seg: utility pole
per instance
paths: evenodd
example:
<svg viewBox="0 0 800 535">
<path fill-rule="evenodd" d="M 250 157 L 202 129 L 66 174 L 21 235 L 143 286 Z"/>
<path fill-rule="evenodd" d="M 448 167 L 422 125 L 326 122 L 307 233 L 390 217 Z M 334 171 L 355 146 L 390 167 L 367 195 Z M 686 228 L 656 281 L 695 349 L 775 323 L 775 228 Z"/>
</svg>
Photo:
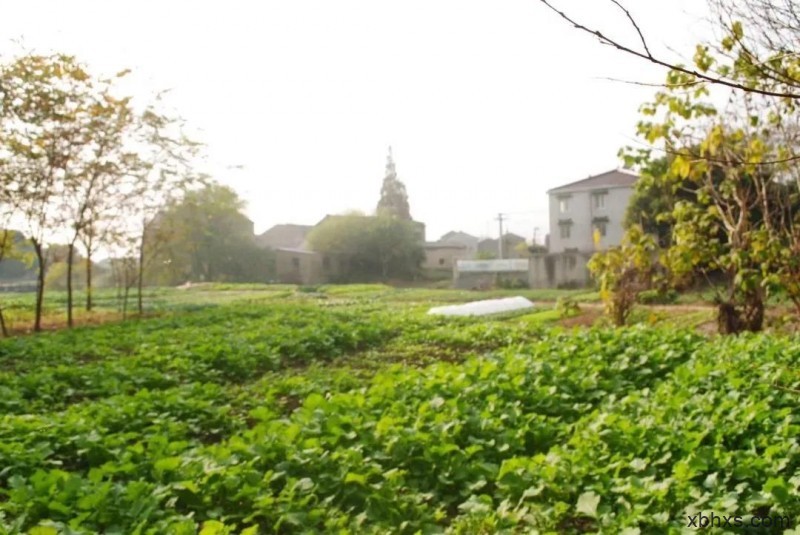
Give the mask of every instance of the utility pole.
<svg viewBox="0 0 800 535">
<path fill-rule="evenodd" d="M 499 258 L 502 259 L 504 258 L 503 234 L 503 220 L 504 216 L 502 213 L 498 213 L 497 219 L 499 223 L 499 238 L 498 242 L 499 246 Z"/>
</svg>

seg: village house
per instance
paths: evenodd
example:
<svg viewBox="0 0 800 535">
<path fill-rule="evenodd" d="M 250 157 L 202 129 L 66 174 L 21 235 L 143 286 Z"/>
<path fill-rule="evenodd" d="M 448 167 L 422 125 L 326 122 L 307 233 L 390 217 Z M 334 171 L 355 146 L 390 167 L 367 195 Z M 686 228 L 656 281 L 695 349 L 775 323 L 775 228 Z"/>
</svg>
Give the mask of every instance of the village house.
<svg viewBox="0 0 800 535">
<path fill-rule="evenodd" d="M 275 274 L 277 282 L 289 284 L 318 284 L 328 282 L 333 279 L 338 271 L 336 260 L 308 248 L 306 240 L 310 231 L 331 216 L 327 216 L 316 225 L 282 224 L 275 225 L 256 237 L 256 243 L 261 247 L 273 249 L 275 253 Z"/>
<path fill-rule="evenodd" d="M 509 243 L 504 243 L 503 260 L 464 260 L 456 262 L 454 279 L 456 287 L 471 288 L 526 279 L 529 287 L 536 288 L 585 287 L 592 283 L 587 263 L 594 253 L 620 244 L 624 233 L 624 218 L 638 175 L 627 170 L 616 169 L 548 190 L 549 200 L 550 234 L 547 240 L 547 250 L 525 251 Z M 500 256 L 498 240 L 483 240 L 478 245 L 478 256 Z M 525 241 L 519 236 L 518 243 Z"/>
<path fill-rule="evenodd" d="M 511 233 L 505 233 L 503 236 L 502 259 L 509 259 L 528 258 L 527 247 L 527 243 L 524 237 Z M 487 238 L 480 241 L 477 246 L 478 256 L 485 258 L 501 258 L 500 239 Z"/>
<path fill-rule="evenodd" d="M 534 255 L 531 262 L 531 287 L 586 286 L 592 281 L 586 264 L 595 252 L 620 245 L 624 232 L 624 218 L 638 175 L 628 170 L 616 169 L 548 190 L 550 230 L 548 242 L 548 254 Z"/>
<path fill-rule="evenodd" d="M 346 216 L 336 215 L 327 215 L 315 225 L 280 224 L 272 227 L 255 238 L 257 242 L 262 247 L 273 249 L 275 253 L 275 269 L 277 282 L 289 284 L 301 284 L 308 285 L 329 283 L 335 281 L 342 272 L 342 266 L 338 257 L 321 253 L 311 249 L 307 242 L 307 237 L 313 229 L 332 219 Z M 420 242 L 425 242 L 425 226 L 423 222 L 412 221 Z"/>
<path fill-rule="evenodd" d="M 479 240 L 478 238 L 462 231 L 450 231 L 434 242 L 426 242 L 425 247 L 425 258 L 421 267 L 428 276 L 434 276 L 451 277 L 457 261 L 475 257 Z"/>
<path fill-rule="evenodd" d="M 470 258 L 468 248 L 462 244 L 437 241 L 425 243 L 425 257 L 421 267 L 430 274 L 435 274 L 435 272 L 441 272 L 449 277 L 457 260 Z"/>
<path fill-rule="evenodd" d="M 255 238 L 257 244 L 262 247 L 275 249 L 282 248 L 303 248 L 307 236 L 313 227 L 310 225 L 286 224 L 277 224 L 272 227 Z"/>
<path fill-rule="evenodd" d="M 550 252 L 592 252 L 620 244 L 624 233 L 623 222 L 629 201 L 638 175 L 630 171 L 617 169 L 549 190 L 549 203 L 550 235 L 549 241 Z M 594 242 L 595 230 L 599 236 L 599 243 Z"/>
<path fill-rule="evenodd" d="M 464 247 L 469 258 L 473 257 L 477 252 L 479 238 L 462 231 L 450 231 L 441 236 L 437 243 L 446 244 L 452 244 L 461 245 Z"/>
</svg>

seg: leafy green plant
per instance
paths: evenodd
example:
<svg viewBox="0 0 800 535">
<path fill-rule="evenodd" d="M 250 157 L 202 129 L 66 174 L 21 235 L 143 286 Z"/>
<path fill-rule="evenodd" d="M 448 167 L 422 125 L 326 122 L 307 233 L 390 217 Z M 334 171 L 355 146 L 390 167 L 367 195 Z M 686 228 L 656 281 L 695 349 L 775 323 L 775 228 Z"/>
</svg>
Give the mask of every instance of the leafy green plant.
<svg viewBox="0 0 800 535">
<path fill-rule="evenodd" d="M 17 533 L 408 533 L 554 532 L 679 533 L 686 513 L 699 505 L 720 513 L 767 511 L 791 517 L 800 515 L 800 424 L 795 416 L 800 379 L 795 371 L 800 339 L 760 335 L 709 339 L 683 329 L 634 327 L 567 332 L 533 325 L 525 319 L 437 318 L 412 309 L 373 302 L 375 296 L 365 288 L 366 298 L 332 308 L 297 296 L 297 302 L 228 305 L 116 325 L 0 341 L 0 532 Z"/>
<path fill-rule="evenodd" d="M 561 318 L 568 318 L 580 314 L 580 304 L 571 297 L 560 297 L 556 302 L 555 309 Z"/>
<path fill-rule="evenodd" d="M 656 289 L 654 290 L 645 290 L 638 294 L 637 298 L 637 302 L 643 304 L 671 304 L 676 303 L 679 297 L 679 293 L 674 289 L 668 288 L 661 290 Z"/>
<path fill-rule="evenodd" d="M 616 326 L 625 325 L 639 294 L 650 286 L 655 266 L 656 243 L 653 237 L 647 234 L 638 226 L 632 226 L 626 232 L 621 246 L 597 253 L 590 260 L 588 266 L 599 285 L 601 298 L 604 303 L 606 311 Z"/>
</svg>

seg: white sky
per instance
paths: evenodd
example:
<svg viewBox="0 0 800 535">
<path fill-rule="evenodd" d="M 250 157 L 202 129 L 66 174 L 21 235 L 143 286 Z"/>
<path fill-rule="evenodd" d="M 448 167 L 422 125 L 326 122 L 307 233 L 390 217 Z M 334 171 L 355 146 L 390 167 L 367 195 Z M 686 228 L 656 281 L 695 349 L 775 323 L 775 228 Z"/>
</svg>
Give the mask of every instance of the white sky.
<svg viewBox="0 0 800 535">
<path fill-rule="evenodd" d="M 102 74 L 133 68 L 133 95 L 145 97 L 161 89 L 171 89 L 170 103 L 200 132 L 218 180 L 234 187 L 246 201 L 258 233 L 277 223 L 314 224 L 326 214 L 351 210 L 373 211 L 379 195 L 388 144 L 393 147 L 399 178 L 406 184 L 413 217 L 427 224 L 429 241 L 450 230 L 497 236 L 496 213 L 511 213 L 507 228 L 530 239 L 536 226 L 540 242 L 547 231 L 547 189 L 618 167 L 617 149 L 633 142 L 638 105 L 650 98 L 656 89 L 607 81 L 602 76 L 661 83 L 664 71 L 604 46 L 565 23 L 536 0 L 475 1 L 471 0 L 351 0 L 213 1 L 27 0 L 4 4 L 0 21 L 0 54 L 20 51 L 13 39 L 38 52 L 58 51 L 74 54 Z M 666 50 L 667 44 L 688 58 L 705 31 L 703 0 L 622 0 L 638 19 L 654 50 Z M 637 45 L 637 38 L 621 12 L 606 0 L 552 0 L 581 19 Z"/>
</svg>

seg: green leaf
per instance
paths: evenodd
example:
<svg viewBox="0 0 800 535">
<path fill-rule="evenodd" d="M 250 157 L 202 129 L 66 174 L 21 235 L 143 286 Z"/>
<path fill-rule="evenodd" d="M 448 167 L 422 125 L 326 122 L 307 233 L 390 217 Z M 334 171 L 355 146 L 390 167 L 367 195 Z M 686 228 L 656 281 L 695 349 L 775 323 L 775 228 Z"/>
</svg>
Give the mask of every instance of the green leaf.
<svg viewBox="0 0 800 535">
<path fill-rule="evenodd" d="M 181 457 L 167 457 L 157 460 L 154 464 L 154 468 L 158 471 L 171 471 L 176 469 L 180 466 L 181 462 Z"/>
<path fill-rule="evenodd" d="M 784 503 L 788 501 L 790 497 L 790 491 L 786 482 L 783 478 L 779 477 L 777 478 L 772 478 L 768 479 L 763 488 L 764 492 L 770 493 L 778 503 Z"/>
<path fill-rule="evenodd" d="M 367 477 L 361 474 L 354 473 L 349 471 L 345 477 L 344 483 L 357 483 L 363 485 L 367 485 Z"/>
<path fill-rule="evenodd" d="M 204 522 L 202 528 L 199 533 L 199 535 L 222 535 L 227 533 L 227 529 L 223 523 L 215 520 L 209 520 Z"/>
<path fill-rule="evenodd" d="M 595 518 L 597 513 L 597 508 L 601 499 L 594 491 L 589 491 L 580 495 L 577 502 L 576 509 L 579 512 L 591 517 Z"/>
</svg>

